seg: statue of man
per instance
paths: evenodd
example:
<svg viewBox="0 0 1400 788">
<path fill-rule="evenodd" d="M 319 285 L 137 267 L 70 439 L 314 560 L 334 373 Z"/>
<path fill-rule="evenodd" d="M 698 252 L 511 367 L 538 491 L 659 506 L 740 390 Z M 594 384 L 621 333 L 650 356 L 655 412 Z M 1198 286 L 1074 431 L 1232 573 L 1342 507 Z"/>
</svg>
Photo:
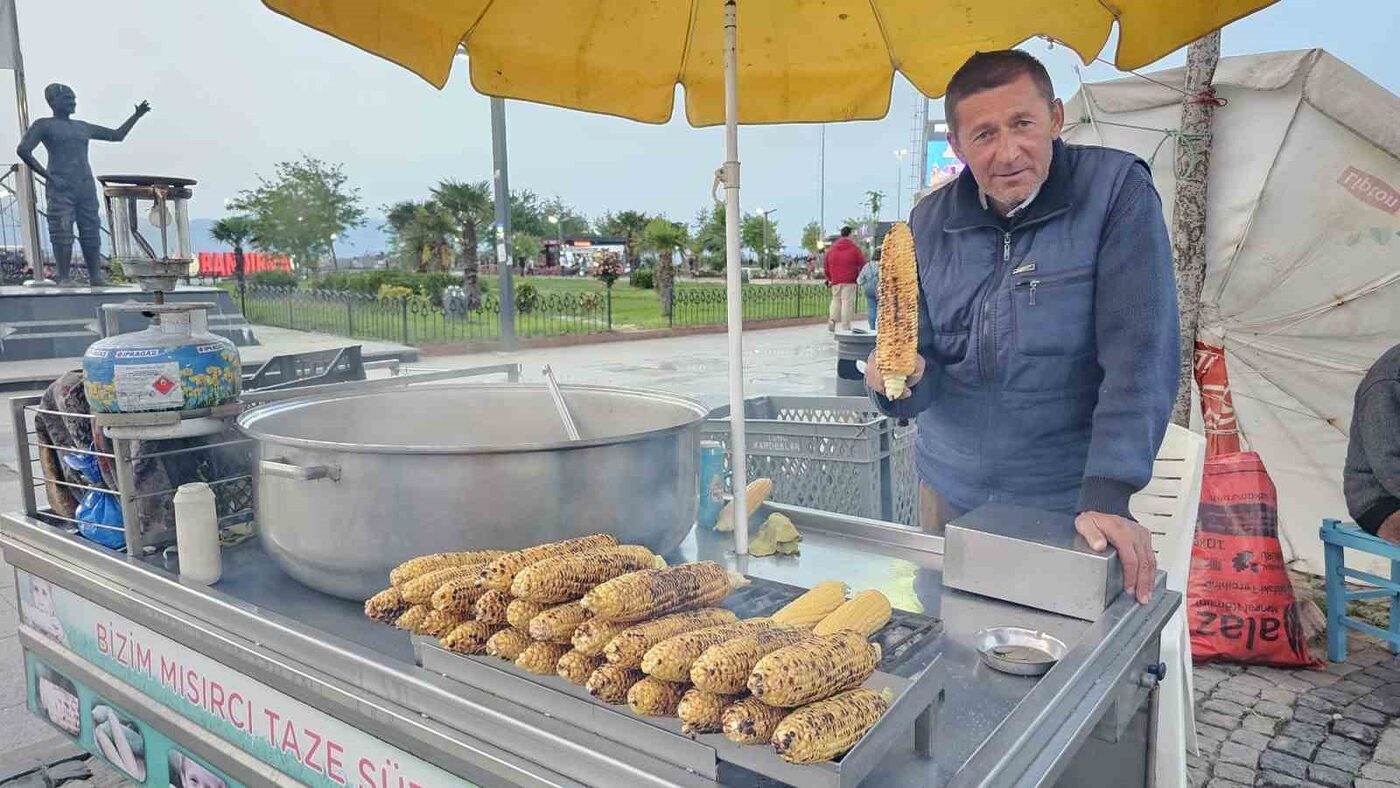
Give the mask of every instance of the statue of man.
<svg viewBox="0 0 1400 788">
<path fill-rule="evenodd" d="M 118 128 L 112 129 L 72 119 L 77 104 L 75 92 L 66 85 L 55 83 L 45 87 L 44 95 L 54 117 L 38 119 L 30 125 L 16 149 L 20 159 L 47 182 L 47 207 L 49 231 L 60 286 L 72 286 L 70 271 L 75 222 L 81 248 L 92 286 L 110 284 L 101 271 L 99 202 L 93 174 L 88 161 L 88 142 L 93 139 L 116 142 L 124 140 L 139 118 L 150 111 L 149 102 L 143 101 L 137 105 L 133 114 Z M 40 143 L 46 148 L 49 167 L 41 166 L 32 153 Z M 36 279 L 41 278 L 40 266 L 35 264 Z"/>
</svg>

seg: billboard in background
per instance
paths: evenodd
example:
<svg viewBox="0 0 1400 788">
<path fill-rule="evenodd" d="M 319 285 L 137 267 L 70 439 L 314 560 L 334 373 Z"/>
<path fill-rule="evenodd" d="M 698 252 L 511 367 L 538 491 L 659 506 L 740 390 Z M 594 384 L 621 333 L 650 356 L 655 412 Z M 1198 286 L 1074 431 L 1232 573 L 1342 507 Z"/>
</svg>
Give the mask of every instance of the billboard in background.
<svg viewBox="0 0 1400 788">
<path fill-rule="evenodd" d="M 963 168 L 963 163 L 955 156 L 947 139 L 947 124 L 942 121 L 929 121 L 925 131 L 925 143 L 927 147 L 926 165 L 922 187 L 930 189 L 936 188 L 956 178 Z"/>
</svg>

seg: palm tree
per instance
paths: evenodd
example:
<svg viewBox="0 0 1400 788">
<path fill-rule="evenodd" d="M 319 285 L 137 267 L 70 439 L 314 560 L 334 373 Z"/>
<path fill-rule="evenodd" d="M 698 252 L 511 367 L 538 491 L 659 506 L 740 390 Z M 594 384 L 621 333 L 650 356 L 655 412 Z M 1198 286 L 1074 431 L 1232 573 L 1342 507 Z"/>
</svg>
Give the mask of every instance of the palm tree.
<svg viewBox="0 0 1400 788">
<path fill-rule="evenodd" d="M 673 222 L 663 217 L 655 217 L 644 227 L 643 240 L 645 247 L 657 253 L 658 262 L 655 274 L 655 284 L 662 306 L 663 316 L 669 317 L 672 313 L 674 272 L 674 253 L 689 243 L 689 235 L 684 223 Z"/>
<path fill-rule="evenodd" d="M 459 236 L 460 252 L 463 262 L 464 284 L 469 310 L 479 309 L 481 297 L 479 281 L 478 228 L 491 222 L 494 215 L 494 204 L 490 186 L 487 181 L 464 183 L 445 179 L 432 192 L 436 200 L 452 218 L 456 225 Z"/>
<path fill-rule="evenodd" d="M 223 218 L 214 223 L 210 230 L 211 237 L 220 242 L 231 246 L 234 253 L 236 282 L 241 295 L 245 289 L 245 270 L 244 243 L 252 239 L 255 227 L 253 218 L 242 215 L 231 215 Z"/>
<path fill-rule="evenodd" d="M 625 238 L 626 264 L 633 267 L 638 264 L 637 251 L 650 218 L 643 211 L 625 210 L 615 214 L 611 213 L 605 214 L 597 223 L 598 231 L 604 235 L 619 236 Z"/>
<path fill-rule="evenodd" d="M 416 207 L 412 218 L 399 234 L 400 242 L 406 251 L 411 251 L 416 259 L 416 266 L 419 271 L 427 271 L 435 260 L 438 268 L 446 269 L 450 267 L 452 252 L 451 241 L 456 232 L 456 225 L 448 212 L 435 202 L 429 201 Z"/>
<path fill-rule="evenodd" d="M 406 200 L 383 206 L 386 221 L 382 228 L 388 231 L 391 248 L 400 265 L 406 268 L 411 264 L 416 266 L 420 250 L 413 247 L 405 234 L 413 223 L 418 210 L 424 204 L 418 201 Z"/>
</svg>

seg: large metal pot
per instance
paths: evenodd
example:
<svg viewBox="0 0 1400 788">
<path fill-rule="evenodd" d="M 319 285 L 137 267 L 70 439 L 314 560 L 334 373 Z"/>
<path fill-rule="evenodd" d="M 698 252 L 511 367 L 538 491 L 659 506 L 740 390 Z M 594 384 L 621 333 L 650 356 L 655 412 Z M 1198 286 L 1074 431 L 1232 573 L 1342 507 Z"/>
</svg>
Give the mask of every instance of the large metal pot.
<svg viewBox="0 0 1400 788">
<path fill-rule="evenodd" d="M 302 398 L 261 406 L 242 415 L 237 424 L 257 442 L 256 513 L 260 538 L 270 556 L 289 574 L 315 589 L 346 598 L 363 599 L 386 585 L 388 570 L 406 558 L 433 552 L 494 548 L 507 549 L 602 531 L 663 554 L 679 544 L 695 520 L 699 429 L 708 411 L 693 401 L 660 393 L 595 386 L 563 386 L 564 395 L 583 438 L 569 442 L 546 388 L 532 383 L 417 386 L 358 394 Z"/>
</svg>

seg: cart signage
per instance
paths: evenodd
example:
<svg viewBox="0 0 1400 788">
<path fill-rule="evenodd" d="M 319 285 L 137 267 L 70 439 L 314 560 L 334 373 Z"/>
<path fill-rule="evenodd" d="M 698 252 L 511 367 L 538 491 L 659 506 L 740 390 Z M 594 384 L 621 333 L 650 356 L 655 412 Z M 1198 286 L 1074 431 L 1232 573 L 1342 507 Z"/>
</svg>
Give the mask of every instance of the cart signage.
<svg viewBox="0 0 1400 788">
<path fill-rule="evenodd" d="M 23 622 L 77 653 L 80 657 L 271 766 L 308 785 L 365 788 L 419 788 L 472 785 L 431 764 L 147 628 L 119 616 L 78 595 L 25 572 L 17 571 Z"/>
</svg>

